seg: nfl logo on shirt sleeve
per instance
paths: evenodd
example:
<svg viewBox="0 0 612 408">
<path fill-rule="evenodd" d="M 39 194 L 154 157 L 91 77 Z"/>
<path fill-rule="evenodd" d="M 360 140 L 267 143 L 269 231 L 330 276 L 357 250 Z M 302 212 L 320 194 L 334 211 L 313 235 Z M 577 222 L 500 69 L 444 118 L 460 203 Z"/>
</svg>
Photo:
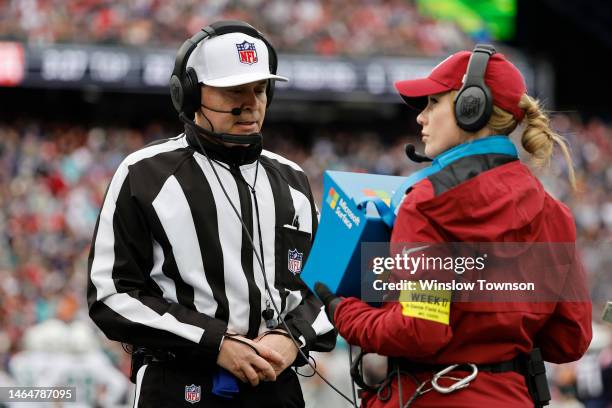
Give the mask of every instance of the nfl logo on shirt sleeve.
<svg viewBox="0 0 612 408">
<path fill-rule="evenodd" d="M 196 386 L 193 384 L 189 386 L 185 386 L 185 400 L 193 404 L 199 402 L 201 398 L 201 386 Z"/>
<path fill-rule="evenodd" d="M 257 54 L 256 49 L 254 43 L 250 43 L 245 40 L 240 44 L 236 44 L 238 52 L 240 62 L 244 64 L 248 64 L 250 65 L 258 62 Z"/>
</svg>

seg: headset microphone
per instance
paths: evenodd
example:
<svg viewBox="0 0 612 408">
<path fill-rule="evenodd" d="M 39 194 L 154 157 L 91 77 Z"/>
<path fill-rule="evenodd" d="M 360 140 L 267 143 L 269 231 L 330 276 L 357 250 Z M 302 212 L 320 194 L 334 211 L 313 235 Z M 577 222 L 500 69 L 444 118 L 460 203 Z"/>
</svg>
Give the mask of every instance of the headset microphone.
<svg viewBox="0 0 612 408">
<path fill-rule="evenodd" d="M 242 111 L 242 108 L 238 107 L 233 108 L 229 111 L 220 110 L 208 107 L 203 104 L 201 104 L 202 107 L 209 110 L 220 113 L 231 113 L 232 115 L 237 116 L 241 115 Z"/>
<path fill-rule="evenodd" d="M 216 139 L 225 142 L 230 143 L 247 145 L 252 144 L 261 144 L 263 139 L 262 133 L 252 133 L 248 135 L 241 135 L 213 132 L 200 126 L 184 114 L 180 112 L 179 117 L 186 125 L 190 126 L 199 132 Z M 231 113 L 236 109 L 241 109 L 239 108 L 235 108 L 226 113 Z"/>
<path fill-rule="evenodd" d="M 431 162 L 433 160 L 423 155 L 416 153 L 416 149 L 414 145 L 412 144 L 407 144 L 405 147 L 405 152 L 408 158 L 413 161 L 417 163 L 427 162 Z"/>
</svg>

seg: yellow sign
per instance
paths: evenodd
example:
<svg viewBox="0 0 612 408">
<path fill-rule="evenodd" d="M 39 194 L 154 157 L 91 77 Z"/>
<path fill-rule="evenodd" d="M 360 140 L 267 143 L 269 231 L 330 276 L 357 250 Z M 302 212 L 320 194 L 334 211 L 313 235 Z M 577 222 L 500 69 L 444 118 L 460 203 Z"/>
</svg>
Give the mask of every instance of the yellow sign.
<svg viewBox="0 0 612 408">
<path fill-rule="evenodd" d="M 414 290 L 403 290 L 400 295 L 400 303 L 402 306 L 402 315 L 438 322 L 447 325 L 449 324 L 451 297 L 452 292 L 449 290 L 425 290 L 418 289 Z"/>
</svg>

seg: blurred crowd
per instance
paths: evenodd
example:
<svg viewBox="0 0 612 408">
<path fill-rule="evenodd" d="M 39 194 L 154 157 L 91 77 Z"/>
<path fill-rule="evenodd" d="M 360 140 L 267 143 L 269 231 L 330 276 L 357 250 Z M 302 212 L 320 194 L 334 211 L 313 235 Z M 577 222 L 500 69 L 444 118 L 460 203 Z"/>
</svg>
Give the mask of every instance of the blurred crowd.
<svg viewBox="0 0 612 408">
<path fill-rule="evenodd" d="M 472 48 L 473 42 L 452 22 L 432 19 L 419 14 L 414 0 L 215 0 L 211 1 L 189 0 L 133 0 L 121 2 L 106 0 L 0 0 L 0 38 L 24 41 L 30 44 L 73 43 L 122 44 L 133 46 L 162 46 L 177 47 L 187 38 L 205 26 L 219 19 L 236 19 L 249 22 L 265 34 L 278 50 L 307 54 L 364 56 L 373 54 L 382 55 L 433 55 L 448 54 L 457 50 Z"/>
<path fill-rule="evenodd" d="M 99 209 L 111 176 L 126 155 L 153 140 L 174 136 L 166 125 L 156 123 L 141 129 L 109 127 L 91 127 L 34 120 L 21 120 L 10 123 L 0 123 L 0 386 L 14 380 L 8 374 L 11 360 L 24 349 L 27 330 L 36 324 L 54 319 L 65 324 L 88 322 L 85 293 L 89 245 Z M 604 301 L 612 292 L 610 273 L 612 261 L 612 125 L 597 119 L 583 120 L 576 116 L 557 114 L 552 121 L 553 127 L 567 139 L 572 147 L 580 192 L 572 193 L 568 186 L 564 161 L 555 159 L 550 169 L 538 173 L 547 190 L 567 204 L 574 213 L 594 301 L 594 323 L 599 334 L 585 362 L 551 368 L 551 379 L 557 384 L 555 398 L 570 401 L 602 398 L 604 392 L 611 393 L 612 341 L 610 337 L 611 326 L 598 322 Z M 374 130 L 330 130 L 313 126 L 308 137 L 292 135 L 289 128 L 279 128 L 271 123 L 265 133 L 265 148 L 281 154 L 301 165 L 311 180 L 317 202 L 321 204 L 323 171 L 327 169 L 399 175 L 407 175 L 421 166 L 407 161 L 403 144 L 417 140 L 416 135 L 398 135 L 384 138 Z M 125 374 L 129 373 L 129 359 L 119 344 L 107 341 L 97 332 L 97 345 L 117 369 Z M 317 362 L 334 373 L 334 365 L 326 365 L 327 357 Z M 313 379 L 309 387 L 324 387 Z M 348 372 L 343 371 L 338 376 L 345 382 Z"/>
</svg>

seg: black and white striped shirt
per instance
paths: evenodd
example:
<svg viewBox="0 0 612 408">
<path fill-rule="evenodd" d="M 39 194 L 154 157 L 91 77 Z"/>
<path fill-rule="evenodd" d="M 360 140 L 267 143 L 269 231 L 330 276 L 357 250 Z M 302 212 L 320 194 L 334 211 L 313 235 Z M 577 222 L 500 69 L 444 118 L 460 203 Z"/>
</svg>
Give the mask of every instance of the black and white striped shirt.
<svg viewBox="0 0 612 408">
<path fill-rule="evenodd" d="M 178 137 L 161 141 L 132 153 L 121 163 L 108 188 L 95 230 L 89 260 L 88 304 L 91 318 L 110 339 L 151 348 L 192 351 L 211 357 L 217 356 L 224 332 L 239 333 L 252 339 L 267 329 L 261 315 L 267 298 L 261 269 L 241 224 L 212 170 L 214 166 L 227 193 L 242 217 L 259 251 L 259 227 L 261 233 L 265 272 L 274 299 L 291 330 L 307 349 L 325 351 L 334 347 L 336 334 L 320 302 L 299 278 L 299 268 L 305 262 L 318 221 L 316 209 L 307 178 L 298 165 L 264 149 L 256 162 L 231 166 L 216 160 L 210 161 L 189 143 L 189 139 L 184 133 Z"/>
</svg>

